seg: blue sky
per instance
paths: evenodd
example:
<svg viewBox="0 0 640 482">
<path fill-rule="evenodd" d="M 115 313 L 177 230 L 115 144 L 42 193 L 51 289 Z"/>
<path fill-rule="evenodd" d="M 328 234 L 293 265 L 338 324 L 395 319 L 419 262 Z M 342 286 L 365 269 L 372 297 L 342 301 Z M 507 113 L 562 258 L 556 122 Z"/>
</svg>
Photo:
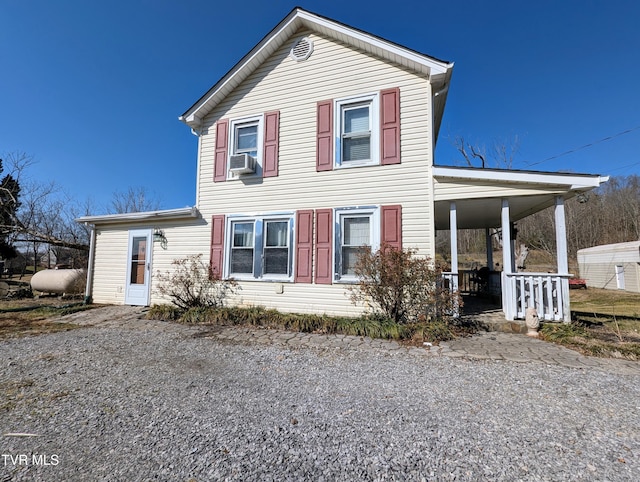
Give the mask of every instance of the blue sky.
<svg viewBox="0 0 640 482">
<path fill-rule="evenodd" d="M 82 0 L 0 0 L 0 154 L 19 151 L 33 156 L 37 162 L 29 176 L 43 182 L 53 180 L 80 201 L 91 197 L 98 213 L 104 212 L 114 192 L 141 185 L 161 201 L 161 208 L 176 208 L 195 204 L 196 139 L 177 117 L 185 111 L 286 15 L 296 5 L 455 64 L 453 78 L 436 153 L 437 164 L 455 164 L 461 160 L 452 143 L 458 135 L 479 146 L 520 141 L 513 168 L 623 175 L 640 174 L 640 28 L 640 3 L 631 0 L 575 1 L 397 1 L 390 10 L 386 3 L 369 0 L 287 2 L 282 0 L 233 2 L 212 1 L 114 0 L 105 3 Z M 544 160 L 631 129 L 631 132 L 551 160 Z"/>
</svg>

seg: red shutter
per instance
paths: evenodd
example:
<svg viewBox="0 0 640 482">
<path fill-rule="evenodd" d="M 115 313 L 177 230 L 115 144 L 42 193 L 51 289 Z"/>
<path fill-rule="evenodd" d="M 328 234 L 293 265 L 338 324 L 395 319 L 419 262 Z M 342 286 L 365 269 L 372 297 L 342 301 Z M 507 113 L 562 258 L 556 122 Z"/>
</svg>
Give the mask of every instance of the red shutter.
<svg viewBox="0 0 640 482">
<path fill-rule="evenodd" d="M 316 157 L 316 171 L 327 171 L 332 170 L 333 164 L 333 100 L 328 100 L 317 103 L 317 134 Z"/>
<path fill-rule="evenodd" d="M 263 177 L 274 177 L 278 175 L 279 139 L 279 119 L 280 115 L 279 111 L 267 112 L 264 117 L 265 124 L 264 131 L 264 144 L 263 167 Z"/>
<path fill-rule="evenodd" d="M 302 210 L 296 212 L 296 237 L 295 260 L 295 274 L 294 281 L 297 283 L 312 283 L 312 261 L 313 239 L 313 210 Z"/>
<path fill-rule="evenodd" d="M 316 244 L 315 248 L 316 254 L 315 282 L 318 284 L 331 284 L 333 275 L 332 244 L 333 246 L 333 213 L 332 209 L 321 209 L 316 211 L 316 234 L 315 238 Z"/>
<path fill-rule="evenodd" d="M 381 242 L 385 243 L 398 249 L 402 249 L 402 224 L 401 215 L 402 209 L 400 205 L 381 206 Z"/>
<path fill-rule="evenodd" d="M 214 215 L 212 218 L 211 245 L 210 265 L 212 278 L 222 278 L 223 274 L 224 244 L 225 216 L 223 215 Z"/>
<path fill-rule="evenodd" d="M 401 162 L 400 143 L 400 91 L 398 87 L 381 91 L 381 165 L 398 164 Z"/>
<path fill-rule="evenodd" d="M 229 121 L 226 119 L 217 122 L 216 127 L 216 141 L 215 148 L 214 171 L 214 182 L 226 181 L 227 177 L 228 138 L 228 131 Z"/>
</svg>

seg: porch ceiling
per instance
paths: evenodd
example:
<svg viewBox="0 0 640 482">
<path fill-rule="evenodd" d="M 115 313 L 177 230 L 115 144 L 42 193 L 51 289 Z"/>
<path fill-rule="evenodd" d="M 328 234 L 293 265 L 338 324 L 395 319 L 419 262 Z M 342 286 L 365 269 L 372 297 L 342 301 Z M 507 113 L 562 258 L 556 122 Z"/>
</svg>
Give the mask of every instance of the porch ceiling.
<svg viewBox="0 0 640 482">
<path fill-rule="evenodd" d="M 476 199 L 455 199 L 458 229 L 497 228 L 501 226 L 501 216 L 502 198 L 480 198 Z M 514 222 L 519 220 L 553 205 L 557 194 L 539 194 L 541 195 L 519 196 L 509 197 L 510 221 Z M 435 226 L 437 230 L 450 230 L 450 200 L 435 202 Z M 565 198 L 573 196 L 565 194 Z"/>
</svg>

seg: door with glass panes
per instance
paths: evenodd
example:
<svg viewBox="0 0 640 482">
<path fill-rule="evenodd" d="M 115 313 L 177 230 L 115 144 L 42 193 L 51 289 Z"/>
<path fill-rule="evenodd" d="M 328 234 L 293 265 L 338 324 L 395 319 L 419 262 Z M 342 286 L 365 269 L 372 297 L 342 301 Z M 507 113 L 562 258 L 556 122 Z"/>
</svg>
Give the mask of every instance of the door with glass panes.
<svg viewBox="0 0 640 482">
<path fill-rule="evenodd" d="M 125 304 L 132 305 L 146 306 L 149 304 L 150 284 L 151 263 L 152 231 L 150 230 L 133 230 L 129 232 L 129 244 L 127 264 L 127 277 L 125 295 Z"/>
</svg>

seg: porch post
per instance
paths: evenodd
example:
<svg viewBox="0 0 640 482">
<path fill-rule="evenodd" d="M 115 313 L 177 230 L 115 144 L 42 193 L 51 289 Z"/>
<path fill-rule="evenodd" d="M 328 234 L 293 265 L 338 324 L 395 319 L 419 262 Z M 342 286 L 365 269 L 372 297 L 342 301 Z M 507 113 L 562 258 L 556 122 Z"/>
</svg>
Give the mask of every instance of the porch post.
<svg viewBox="0 0 640 482">
<path fill-rule="evenodd" d="M 556 196 L 555 201 L 555 225 L 557 252 L 557 265 L 558 275 L 569 275 L 568 264 L 567 242 L 566 233 L 566 226 L 564 200 L 563 196 Z M 560 285 L 562 300 L 563 322 L 571 322 L 570 316 L 569 285 L 567 276 L 560 279 Z"/>
<path fill-rule="evenodd" d="M 451 255 L 451 270 L 453 274 L 452 287 L 454 291 L 458 291 L 458 286 L 459 282 L 458 275 L 458 259 L 457 236 L 457 219 L 456 202 L 450 202 L 450 233 Z"/>
<path fill-rule="evenodd" d="M 505 275 L 512 273 L 512 253 L 511 230 L 509 207 L 508 199 L 504 198 L 502 201 L 501 218 L 502 236 L 503 262 L 502 283 L 502 294 L 503 310 L 508 321 L 513 321 L 515 317 L 515 294 L 511 284 L 511 278 Z"/>
<path fill-rule="evenodd" d="M 493 249 L 492 238 L 490 228 L 485 228 L 486 247 L 487 257 L 487 266 L 489 271 L 493 271 Z"/>
</svg>

